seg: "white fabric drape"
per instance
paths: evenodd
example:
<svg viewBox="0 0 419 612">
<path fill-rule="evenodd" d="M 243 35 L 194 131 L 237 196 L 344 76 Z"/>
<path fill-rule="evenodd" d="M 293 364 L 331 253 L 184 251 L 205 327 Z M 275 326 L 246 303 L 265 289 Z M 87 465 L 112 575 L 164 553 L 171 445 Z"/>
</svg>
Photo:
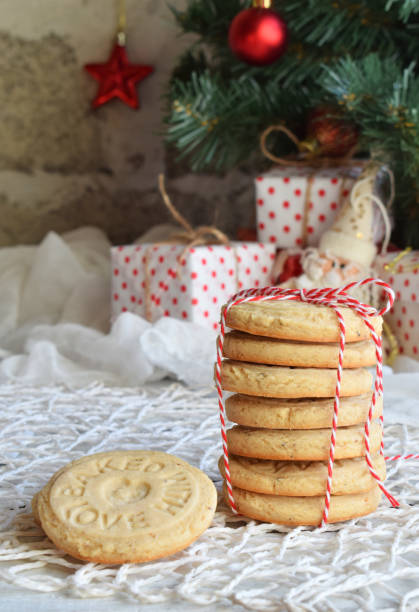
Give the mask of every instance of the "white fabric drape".
<svg viewBox="0 0 419 612">
<path fill-rule="evenodd" d="M 0 378 L 0 382 L 12 380 L 39 384 L 62 383 L 80 386 L 98 380 L 113 385 L 138 385 L 170 375 L 189 384 L 206 384 L 211 382 L 216 333 L 191 323 L 165 318 L 152 325 L 140 317 L 127 313 L 120 315 L 110 330 L 110 244 L 102 232 L 94 228 L 83 228 L 60 236 L 50 232 L 39 246 L 25 246 L 0 249 Z"/>
</svg>

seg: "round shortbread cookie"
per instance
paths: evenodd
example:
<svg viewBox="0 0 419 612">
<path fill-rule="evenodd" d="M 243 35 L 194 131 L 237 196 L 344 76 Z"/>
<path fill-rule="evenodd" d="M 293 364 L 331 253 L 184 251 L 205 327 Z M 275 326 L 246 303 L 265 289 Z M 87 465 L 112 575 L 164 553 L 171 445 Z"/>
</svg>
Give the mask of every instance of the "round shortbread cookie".
<svg viewBox="0 0 419 612">
<path fill-rule="evenodd" d="M 304 525 L 319 525 L 321 521 L 324 507 L 324 496 L 310 497 L 294 497 L 269 495 L 247 491 L 233 486 L 233 493 L 236 505 L 240 514 L 261 521 L 293 526 Z M 331 496 L 328 520 L 329 524 L 348 520 L 369 514 L 377 509 L 381 498 L 381 492 L 377 485 L 368 491 L 358 494 Z M 227 489 L 224 484 L 224 496 L 228 505 Z"/>
<path fill-rule="evenodd" d="M 114 451 L 91 455 L 70 463 L 55 474 L 47 485 L 33 498 L 34 513 L 48 537 L 61 549 L 77 558 L 94 562 L 107 563 L 145 562 L 169 555 L 185 548 L 201 535 L 211 523 L 217 503 L 216 489 L 211 481 L 203 472 L 174 456 L 159 451 Z"/>
<path fill-rule="evenodd" d="M 241 303 L 231 307 L 226 314 L 227 327 L 252 334 L 274 338 L 305 341 L 310 342 L 340 342 L 340 336 L 337 317 L 333 309 L 326 306 L 288 300 L 280 301 L 271 300 Z M 346 342 L 365 340 L 370 338 L 370 331 L 356 312 L 346 307 L 337 308 L 344 318 L 346 333 Z M 382 326 L 382 317 L 370 317 L 369 319 L 377 334 L 381 334 Z"/>
<path fill-rule="evenodd" d="M 320 496 L 325 494 L 328 471 L 326 462 L 304 462 L 278 461 L 258 459 L 230 455 L 229 462 L 231 481 L 233 485 L 242 489 L 266 494 L 288 496 Z M 332 486 L 332 494 L 339 495 L 354 494 L 370 490 L 376 483 L 370 472 L 364 457 L 350 459 L 338 460 L 334 462 Z M 383 455 L 377 455 L 372 458 L 374 467 L 380 477 L 383 481 L 386 475 L 385 462 Z M 222 456 L 218 464 L 221 475 L 225 477 L 224 461 Z"/>
<path fill-rule="evenodd" d="M 242 456 L 263 459 L 309 461 L 315 461 L 328 460 L 331 436 L 331 429 L 301 430 L 279 430 L 250 428 L 239 426 L 235 426 L 227 431 L 228 448 L 231 453 Z M 365 453 L 364 426 L 338 427 L 336 434 L 335 459 L 343 459 L 363 456 Z M 382 430 L 381 425 L 377 420 L 371 423 L 370 434 L 370 451 L 372 455 L 379 451 L 382 438 Z"/>
<path fill-rule="evenodd" d="M 259 397 L 236 394 L 226 399 L 225 406 L 228 419 L 235 423 L 249 427 L 276 429 L 314 429 L 332 427 L 334 398 L 320 399 L 284 399 Z M 363 395 L 350 397 L 344 397 L 340 399 L 338 427 L 365 423 L 371 402 L 371 392 Z M 383 400 L 381 395 L 376 400 L 372 418 L 375 419 L 381 416 L 383 411 Z"/>
<path fill-rule="evenodd" d="M 254 363 L 298 367 L 327 368 L 338 368 L 339 343 L 309 343 L 297 341 L 281 340 L 234 331 L 225 334 L 223 349 L 224 357 L 236 360 Z M 372 339 L 358 342 L 349 343 L 345 346 L 343 364 L 343 368 L 357 368 L 371 366 L 376 363 L 375 345 Z"/>
<path fill-rule="evenodd" d="M 221 387 L 226 390 L 248 395 L 278 398 L 301 398 L 334 397 L 336 388 L 336 369 L 298 368 L 290 368 L 282 366 L 263 365 L 231 360 L 223 360 L 221 367 Z M 360 395 L 369 391 L 372 383 L 372 375 L 367 369 L 343 369 L 340 390 L 340 396 L 353 396 Z"/>
</svg>

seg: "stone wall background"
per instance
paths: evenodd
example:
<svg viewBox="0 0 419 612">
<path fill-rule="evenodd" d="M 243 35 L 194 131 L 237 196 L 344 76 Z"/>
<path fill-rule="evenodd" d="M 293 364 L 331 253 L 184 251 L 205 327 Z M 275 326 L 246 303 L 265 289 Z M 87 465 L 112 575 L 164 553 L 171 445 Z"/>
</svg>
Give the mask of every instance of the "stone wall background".
<svg viewBox="0 0 419 612">
<path fill-rule="evenodd" d="M 89 109 L 97 84 L 82 68 L 85 63 L 107 61 L 113 42 L 117 17 L 117 0 L 0 0 L 0 246 L 39 242 L 49 230 L 63 232 L 84 225 L 100 226 L 115 243 L 129 242 L 154 224 L 169 221 L 156 187 L 158 172 L 165 171 L 168 176 L 168 189 L 174 202 L 193 224 L 211 223 L 217 218 L 217 225 L 233 236 L 237 227 L 250 224 L 253 208 L 252 175 L 234 171 L 222 177 L 190 174 L 165 151 L 162 136 L 162 94 L 175 59 L 188 42 L 186 38 L 180 38 L 165 0 L 127 0 L 127 51 L 131 62 L 155 65 L 155 72 L 139 84 L 140 110 L 135 112 L 117 100 L 95 111 Z M 172 4 L 181 7 L 185 0 L 171 0 Z"/>
</svg>

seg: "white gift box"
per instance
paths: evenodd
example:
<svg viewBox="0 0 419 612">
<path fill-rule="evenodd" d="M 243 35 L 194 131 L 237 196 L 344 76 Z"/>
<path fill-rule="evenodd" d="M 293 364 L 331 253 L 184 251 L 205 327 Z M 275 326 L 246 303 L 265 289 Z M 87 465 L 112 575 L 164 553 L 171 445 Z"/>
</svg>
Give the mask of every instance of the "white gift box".
<svg viewBox="0 0 419 612">
<path fill-rule="evenodd" d="M 128 311 L 154 321 L 163 316 L 170 316 L 218 329 L 221 307 L 233 294 L 242 289 L 267 286 L 271 283 L 271 271 L 275 255 L 275 245 L 252 242 L 237 242 L 226 245 L 198 246 L 191 248 L 176 244 L 151 244 L 120 246 L 111 248 L 112 276 L 112 314 L 113 320 L 119 313 Z"/>
<path fill-rule="evenodd" d="M 339 210 L 348 197 L 355 181 L 362 170 L 362 166 L 349 166 L 351 167 L 319 168 L 306 167 L 302 168 L 288 167 L 277 167 L 259 176 L 255 180 L 257 225 L 258 241 L 274 244 L 280 248 L 307 246 L 316 246 L 323 232 L 331 226 Z"/>
<path fill-rule="evenodd" d="M 384 317 L 397 339 L 400 353 L 419 360 L 419 251 L 411 251 L 396 261 L 393 261 L 403 252 L 397 251 L 378 256 L 374 263 L 375 274 L 390 285 L 395 292 L 395 302 L 389 313 Z"/>
</svg>

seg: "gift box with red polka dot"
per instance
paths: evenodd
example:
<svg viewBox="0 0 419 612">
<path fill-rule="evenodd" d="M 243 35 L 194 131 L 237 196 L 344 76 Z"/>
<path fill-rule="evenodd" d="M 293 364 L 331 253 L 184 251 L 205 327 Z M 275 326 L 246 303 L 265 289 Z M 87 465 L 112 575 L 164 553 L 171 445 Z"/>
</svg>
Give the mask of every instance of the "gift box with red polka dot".
<svg viewBox="0 0 419 612">
<path fill-rule="evenodd" d="M 183 245 L 151 244 L 120 246 L 111 248 L 112 276 L 112 318 L 114 319 L 122 312 L 132 312 L 153 321 L 163 316 L 169 316 L 197 323 L 218 330 L 221 306 L 238 290 L 254 287 L 261 287 L 271 284 L 271 272 L 275 256 L 275 248 L 273 244 L 235 242 L 228 245 L 198 246 L 190 248 Z"/>
<path fill-rule="evenodd" d="M 300 247 L 305 245 L 316 246 L 323 232 L 331 226 L 339 209 L 348 197 L 354 182 L 361 172 L 360 166 L 321 169 L 305 168 L 275 168 L 255 178 L 257 229 L 259 241 L 274 244 L 280 248 Z"/>
<path fill-rule="evenodd" d="M 401 250 L 376 257 L 374 265 L 375 274 L 390 285 L 395 291 L 395 302 L 391 310 L 386 316 L 386 320 L 397 339 L 400 353 L 419 360 L 419 251 L 412 251 L 404 254 Z"/>
</svg>

